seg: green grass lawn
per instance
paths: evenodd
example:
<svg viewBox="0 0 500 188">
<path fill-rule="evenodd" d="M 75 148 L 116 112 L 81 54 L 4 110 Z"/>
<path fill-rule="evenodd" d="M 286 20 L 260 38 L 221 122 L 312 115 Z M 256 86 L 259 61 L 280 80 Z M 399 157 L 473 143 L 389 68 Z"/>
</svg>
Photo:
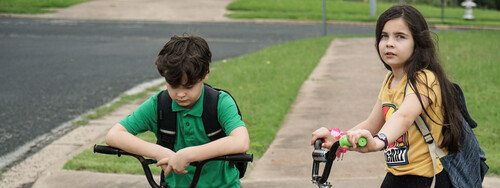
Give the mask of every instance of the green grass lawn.
<svg viewBox="0 0 500 188">
<path fill-rule="evenodd" d="M 474 129 L 481 146 L 485 151 L 487 158 L 487 163 L 490 167 L 489 173 L 500 174 L 500 146 L 495 143 L 500 143 L 500 107 L 500 53 L 498 53 L 498 44 L 500 44 L 500 31 L 469 31 L 465 32 L 440 32 L 439 35 L 440 42 L 441 58 L 450 77 L 461 85 L 464 91 L 466 97 L 468 108 L 472 116 L 478 123 L 478 128 Z"/>
<path fill-rule="evenodd" d="M 225 16 L 236 19 L 251 19 L 255 18 L 270 19 L 314 20 L 322 20 L 322 0 L 310 0 L 306 1 L 302 0 L 236 0 L 226 8 L 232 12 Z M 473 12 L 476 19 L 475 21 L 466 21 L 462 19 L 464 12 L 464 7 L 445 7 L 445 19 L 443 23 L 441 20 L 441 8 L 439 7 L 422 4 L 416 4 L 414 5 L 424 15 L 430 24 L 472 25 L 483 26 L 493 26 L 500 27 L 500 11 L 475 9 Z M 377 16 L 373 18 L 369 15 L 369 2 L 359 2 L 335 0 L 330 0 L 326 2 L 326 20 L 348 21 L 375 22 L 379 15 L 395 3 L 377 2 L 376 7 Z"/>
<path fill-rule="evenodd" d="M 52 12 L 48 8 L 63 8 L 68 7 L 72 5 L 88 1 L 91 0 L 0 0 L 0 13 L 8 13 L 31 14 L 45 13 Z"/>
<path fill-rule="evenodd" d="M 250 153 L 254 154 L 256 158 L 261 157 L 273 139 L 291 105 L 295 99 L 298 89 L 312 71 L 328 46 L 333 37 L 324 37 L 298 41 L 274 46 L 243 56 L 214 63 L 208 83 L 229 90 L 236 99 L 248 128 L 251 139 Z M 456 81 L 463 87 L 471 114 L 480 125 L 475 130 L 482 147 L 485 151 L 488 158 L 487 162 L 490 167 L 489 174 L 500 174 L 500 147 L 495 144 L 499 142 L 500 125 L 496 125 L 500 120 L 500 69 L 498 65 L 500 54 L 496 52 L 497 46 L 500 42 L 500 31 L 466 31 L 458 32 L 446 31 L 438 33 L 441 58 L 451 80 Z M 107 156 L 93 153 L 89 148 L 68 162 L 64 168 L 69 169 L 82 169 L 96 171 L 120 173 L 142 173 L 142 169 L 136 159 L 129 157 L 123 157 L 119 159 L 115 156 Z M 145 139 L 154 142 L 153 134 L 139 135 Z M 155 172 L 159 173 L 159 168 L 155 168 Z"/>
</svg>

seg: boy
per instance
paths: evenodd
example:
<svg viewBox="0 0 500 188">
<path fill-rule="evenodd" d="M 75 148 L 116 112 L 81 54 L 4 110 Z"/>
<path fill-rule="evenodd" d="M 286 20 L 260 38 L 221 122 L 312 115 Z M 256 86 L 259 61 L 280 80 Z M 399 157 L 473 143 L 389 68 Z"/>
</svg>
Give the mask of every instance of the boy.
<svg viewBox="0 0 500 188">
<path fill-rule="evenodd" d="M 174 150 L 155 144 L 147 142 L 133 135 L 147 131 L 151 131 L 157 134 L 158 127 L 157 106 L 159 92 L 146 101 L 133 113 L 112 127 L 106 137 L 106 143 L 111 146 L 123 149 L 128 152 L 152 158 L 158 161 L 157 165 L 161 166 L 165 174 L 165 180 L 170 187 L 187 187 L 191 182 L 195 169 L 190 163 L 228 154 L 243 153 L 247 152 L 249 148 L 249 137 L 246 127 L 239 114 L 235 103 L 231 96 L 220 90 L 217 109 L 218 109 L 217 118 L 226 136 L 214 141 L 210 141 L 205 132 L 201 115 L 203 111 L 203 103 L 205 88 L 203 82 L 208 79 L 209 71 L 209 64 L 211 60 L 211 53 L 207 43 L 203 38 L 196 36 L 173 36 L 169 42 L 163 47 L 155 61 L 159 72 L 166 80 L 167 91 L 172 101 L 172 111 L 177 113 L 177 124 Z M 239 174 L 238 169 L 222 161 L 211 161 L 205 165 L 198 183 L 198 187 L 240 187 Z"/>
</svg>

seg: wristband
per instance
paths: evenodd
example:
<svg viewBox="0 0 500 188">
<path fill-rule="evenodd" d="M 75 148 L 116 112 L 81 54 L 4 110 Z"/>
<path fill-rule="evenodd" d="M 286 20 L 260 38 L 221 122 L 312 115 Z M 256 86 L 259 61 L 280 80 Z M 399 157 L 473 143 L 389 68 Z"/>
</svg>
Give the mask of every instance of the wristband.
<svg viewBox="0 0 500 188">
<path fill-rule="evenodd" d="M 378 133 L 373 137 L 376 138 L 377 138 L 384 142 L 384 147 L 380 150 L 383 150 L 387 148 L 388 146 L 388 141 L 387 136 L 383 133 Z"/>
</svg>

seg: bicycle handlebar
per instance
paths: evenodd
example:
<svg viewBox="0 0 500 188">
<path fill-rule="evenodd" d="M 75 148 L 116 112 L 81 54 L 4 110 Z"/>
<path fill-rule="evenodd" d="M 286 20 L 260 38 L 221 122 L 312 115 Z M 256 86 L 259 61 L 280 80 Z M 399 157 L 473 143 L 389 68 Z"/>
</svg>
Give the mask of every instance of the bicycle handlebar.
<svg viewBox="0 0 500 188">
<path fill-rule="evenodd" d="M 124 151 L 120 149 L 109 146 L 99 145 L 94 145 L 94 153 L 108 154 L 111 155 L 118 155 L 120 157 L 122 155 L 126 155 L 135 156 L 135 155 Z"/>
<path fill-rule="evenodd" d="M 116 155 L 119 157 L 122 155 L 127 155 L 132 156 L 136 158 L 140 161 L 148 181 L 152 188 L 157 188 L 166 187 L 166 185 L 159 185 L 153 180 L 152 174 L 148 165 L 151 164 L 157 163 L 157 161 L 152 159 L 146 159 L 142 156 L 130 153 L 120 149 L 109 146 L 101 145 L 94 145 L 93 149 L 94 153 L 98 153 L 112 155 Z M 195 187 L 198 181 L 201 174 L 201 170 L 203 166 L 206 162 L 218 160 L 220 161 L 237 162 L 253 162 L 253 154 L 233 154 L 229 155 L 221 156 L 202 161 L 196 162 L 191 163 L 190 165 L 195 166 L 196 170 L 190 187 Z"/>
</svg>

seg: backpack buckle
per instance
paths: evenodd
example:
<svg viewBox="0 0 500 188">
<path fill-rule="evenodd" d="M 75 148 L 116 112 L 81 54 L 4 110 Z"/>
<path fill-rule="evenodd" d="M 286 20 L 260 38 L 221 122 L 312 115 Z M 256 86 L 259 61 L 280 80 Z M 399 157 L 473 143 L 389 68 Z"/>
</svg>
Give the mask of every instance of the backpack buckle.
<svg viewBox="0 0 500 188">
<path fill-rule="evenodd" d="M 431 134 L 432 133 L 429 133 L 423 136 L 425 141 L 427 144 L 431 144 L 433 142 L 433 138 Z"/>
</svg>

